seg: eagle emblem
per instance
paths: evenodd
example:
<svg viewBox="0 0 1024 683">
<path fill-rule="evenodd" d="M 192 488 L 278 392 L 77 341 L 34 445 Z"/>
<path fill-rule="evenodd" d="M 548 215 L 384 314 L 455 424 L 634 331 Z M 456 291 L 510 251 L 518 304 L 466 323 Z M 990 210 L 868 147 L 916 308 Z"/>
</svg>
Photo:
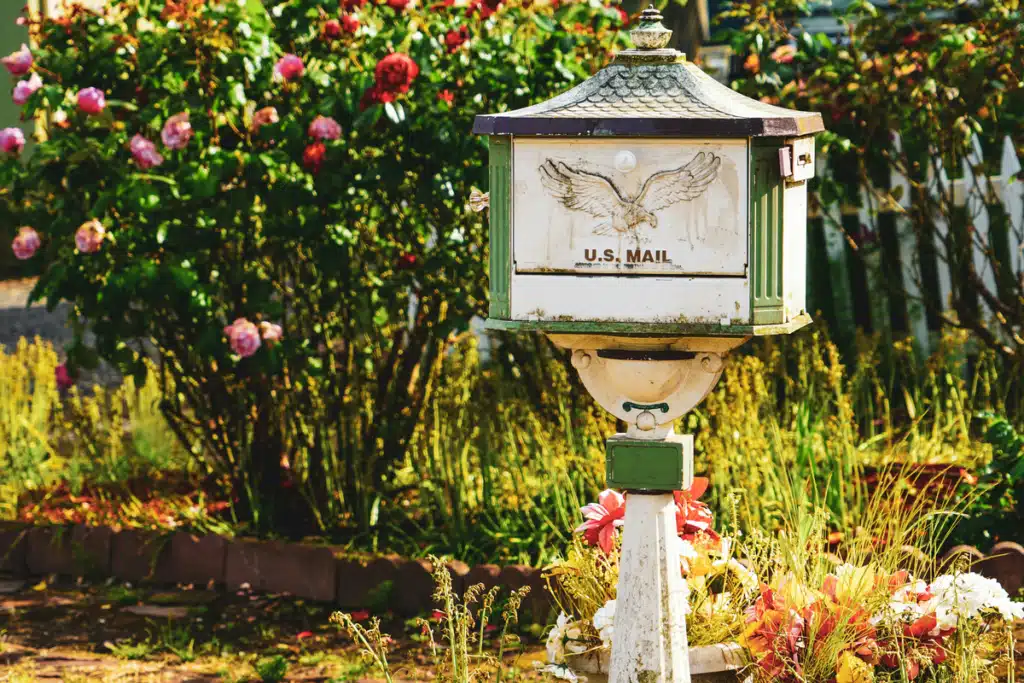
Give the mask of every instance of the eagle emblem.
<svg viewBox="0 0 1024 683">
<path fill-rule="evenodd" d="M 605 220 L 594 227 L 594 235 L 622 234 L 637 237 L 639 227 L 646 224 L 655 229 L 659 226 L 656 212 L 683 201 L 690 201 L 700 196 L 717 177 L 722 158 L 710 153 L 700 152 L 684 166 L 655 173 L 647 179 L 638 193 L 629 195 L 620 190 L 611 179 L 601 174 L 574 168 L 563 162 L 547 159 L 539 168 L 542 183 L 546 189 L 568 209 L 583 212 Z"/>
</svg>

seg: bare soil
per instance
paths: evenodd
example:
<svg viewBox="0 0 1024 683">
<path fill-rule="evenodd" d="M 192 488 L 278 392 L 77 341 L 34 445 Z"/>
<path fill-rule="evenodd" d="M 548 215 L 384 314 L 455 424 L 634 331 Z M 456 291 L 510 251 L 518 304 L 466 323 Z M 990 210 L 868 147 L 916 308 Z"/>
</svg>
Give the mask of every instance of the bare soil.
<svg viewBox="0 0 1024 683">
<path fill-rule="evenodd" d="M 162 590 L 117 583 L 89 584 L 0 578 L 0 683 L 126 681 L 183 682 L 260 681 L 256 666 L 261 661 L 280 655 L 288 661 L 286 681 L 371 681 L 383 678 L 362 660 L 350 638 L 328 620 L 333 607 L 284 595 L 256 595 L 247 591 L 229 592 L 190 587 Z M 388 613 L 380 615 L 384 630 L 396 639 L 389 656 L 395 681 L 435 681 L 434 661 L 419 625 Z M 532 663 L 543 659 L 543 648 L 538 641 L 539 626 L 524 628 L 523 638 L 528 645 L 505 659 L 506 674 L 516 670 L 518 680 L 540 679 Z"/>
</svg>

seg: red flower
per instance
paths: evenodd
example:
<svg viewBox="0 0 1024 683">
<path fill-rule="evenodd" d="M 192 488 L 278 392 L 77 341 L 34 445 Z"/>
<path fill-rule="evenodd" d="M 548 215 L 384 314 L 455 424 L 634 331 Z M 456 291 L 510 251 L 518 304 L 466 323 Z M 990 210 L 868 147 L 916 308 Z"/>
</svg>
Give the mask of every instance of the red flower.
<svg viewBox="0 0 1024 683">
<path fill-rule="evenodd" d="M 68 370 L 66 363 L 60 363 L 55 370 L 55 377 L 58 388 L 62 390 L 67 390 L 75 383 Z"/>
<path fill-rule="evenodd" d="M 445 37 L 445 42 L 448 53 L 453 53 L 466 42 L 469 38 L 468 28 L 465 26 L 461 26 L 458 31 L 454 30 L 448 32 Z"/>
<path fill-rule="evenodd" d="M 351 613 L 350 617 L 352 621 L 358 623 L 369 619 L 370 615 L 369 611 L 365 610 L 360 610 L 355 612 Z"/>
<path fill-rule="evenodd" d="M 479 13 L 481 19 L 488 19 L 500 7 L 502 0 L 473 0 L 470 4 L 466 12 L 467 16 L 471 16 L 476 13 Z"/>
<path fill-rule="evenodd" d="M 414 268 L 419 260 L 415 254 L 406 253 L 399 256 L 396 265 L 396 270 L 408 270 Z"/>
<path fill-rule="evenodd" d="M 452 106 L 454 102 L 455 98 L 454 94 L 450 90 L 446 89 L 438 92 L 438 99 L 444 102 L 450 106 Z"/>
<path fill-rule="evenodd" d="M 411 0 L 386 0 L 386 3 L 393 9 L 397 12 L 401 12 L 410 4 Z"/>
<path fill-rule="evenodd" d="M 336 19 L 331 19 L 326 21 L 323 27 L 323 32 L 326 37 L 332 39 L 339 37 L 342 31 L 342 24 Z"/>
<path fill-rule="evenodd" d="M 376 66 L 375 71 L 376 83 L 375 88 L 378 92 L 378 99 L 382 102 L 392 101 L 395 94 L 403 94 L 408 92 L 413 81 L 419 75 L 419 68 L 415 61 L 407 55 L 402 53 L 393 53 L 383 58 Z"/>
<path fill-rule="evenodd" d="M 366 4 L 368 0 L 339 0 L 339 5 L 343 10 L 347 11 L 351 11 L 362 7 Z"/>
<path fill-rule="evenodd" d="M 630 19 L 628 14 L 625 10 L 620 7 L 616 7 L 617 10 L 620 16 L 620 20 L 623 25 L 629 24 Z"/>
<path fill-rule="evenodd" d="M 299 640 L 312 637 L 314 634 L 310 631 L 304 631 L 297 634 L 296 637 Z"/>
<path fill-rule="evenodd" d="M 303 155 L 303 165 L 313 173 L 318 173 L 320 169 L 326 154 L 326 148 L 325 144 L 321 142 L 309 144 L 305 149 Z"/>
<path fill-rule="evenodd" d="M 436 621 L 440 621 L 445 616 L 444 612 L 434 609 L 431 615 L 431 620 Z"/>
<path fill-rule="evenodd" d="M 355 33 L 360 24 L 358 18 L 350 14 L 346 14 L 341 17 L 341 27 L 348 33 Z"/>
<path fill-rule="evenodd" d="M 363 111 L 369 107 L 382 102 L 380 93 L 376 86 L 368 89 L 364 92 L 359 105 L 360 110 Z M 390 101 L 394 98 L 391 98 L 386 101 Z"/>
<path fill-rule="evenodd" d="M 708 489 L 709 479 L 702 477 L 696 477 L 688 491 L 675 491 L 674 494 L 677 510 L 676 514 L 677 530 L 681 538 L 692 542 L 699 533 L 716 542 L 720 540 L 718 534 L 710 527 L 714 517 L 707 505 L 697 499 Z"/>
<path fill-rule="evenodd" d="M 606 553 L 610 553 L 614 547 L 615 529 L 624 525 L 625 503 L 624 497 L 617 492 L 609 489 L 602 492 L 599 496 L 599 502 L 590 504 L 580 509 L 586 521 L 574 530 L 576 534 L 582 532 L 587 543 L 592 546 L 598 546 Z"/>
</svg>

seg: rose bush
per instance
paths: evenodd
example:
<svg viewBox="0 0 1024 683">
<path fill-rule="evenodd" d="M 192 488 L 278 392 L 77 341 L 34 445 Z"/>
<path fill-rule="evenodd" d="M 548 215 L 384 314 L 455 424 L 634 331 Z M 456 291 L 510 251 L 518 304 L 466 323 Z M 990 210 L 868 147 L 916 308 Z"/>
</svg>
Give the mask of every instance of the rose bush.
<svg viewBox="0 0 1024 683">
<path fill-rule="evenodd" d="M 102 357 L 142 380 L 145 352 L 158 357 L 164 410 L 179 437 L 216 473 L 230 476 L 243 516 L 263 527 L 285 521 L 298 531 L 334 525 L 345 515 L 368 527 L 419 422 L 448 340 L 485 308 L 485 216 L 468 210 L 471 188 L 486 186 L 486 141 L 470 135 L 474 114 L 527 105 L 573 86 L 602 65 L 620 37 L 621 13 L 596 3 L 441 2 L 428 6 L 309 0 L 275 3 L 165 3 L 124 0 L 98 14 L 75 7 L 61 20 L 29 23 L 37 46 L 3 61 L 15 81 L 42 74 L 18 91 L 25 119 L 49 111 L 47 137 L 23 158 L 20 131 L 0 132 L 0 212 L 6 224 L 34 229 L 21 238 L 17 251 L 45 269 L 32 297 L 72 302 L 77 335 L 69 350 L 69 371 Z M 86 322 L 95 334 L 94 349 L 83 343 Z"/>
</svg>

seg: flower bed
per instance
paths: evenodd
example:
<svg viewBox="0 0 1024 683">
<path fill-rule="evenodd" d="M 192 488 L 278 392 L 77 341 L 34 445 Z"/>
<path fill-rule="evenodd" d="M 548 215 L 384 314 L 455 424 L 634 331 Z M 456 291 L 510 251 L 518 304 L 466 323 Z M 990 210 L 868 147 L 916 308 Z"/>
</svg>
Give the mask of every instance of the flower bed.
<svg viewBox="0 0 1024 683">
<path fill-rule="evenodd" d="M 714 532 L 710 511 L 697 499 L 707 489 L 708 480 L 698 479 L 690 490 L 676 493 L 681 568 L 688 590 L 687 630 L 696 672 L 741 677 L 750 674 L 758 681 L 834 681 L 840 683 L 929 680 L 986 680 L 992 669 L 1014 664 L 1013 623 L 1024 618 L 1024 602 L 1014 602 L 998 581 L 967 570 L 962 552 L 940 564 L 899 548 L 887 552 L 869 533 L 866 540 L 869 554 L 854 546 L 843 560 L 827 552 L 828 539 L 820 520 L 775 538 L 736 539 Z M 547 639 L 548 670 L 556 676 L 575 681 L 578 672 L 606 673 L 614 634 L 620 534 L 627 498 L 613 491 L 604 491 L 597 502 L 581 509 L 585 521 L 577 529 L 580 535 L 561 560 L 546 571 L 561 612 Z M 916 560 L 915 572 L 933 577 L 928 581 L 897 565 Z M 935 576 L 935 566 L 946 568 Z"/>
</svg>

